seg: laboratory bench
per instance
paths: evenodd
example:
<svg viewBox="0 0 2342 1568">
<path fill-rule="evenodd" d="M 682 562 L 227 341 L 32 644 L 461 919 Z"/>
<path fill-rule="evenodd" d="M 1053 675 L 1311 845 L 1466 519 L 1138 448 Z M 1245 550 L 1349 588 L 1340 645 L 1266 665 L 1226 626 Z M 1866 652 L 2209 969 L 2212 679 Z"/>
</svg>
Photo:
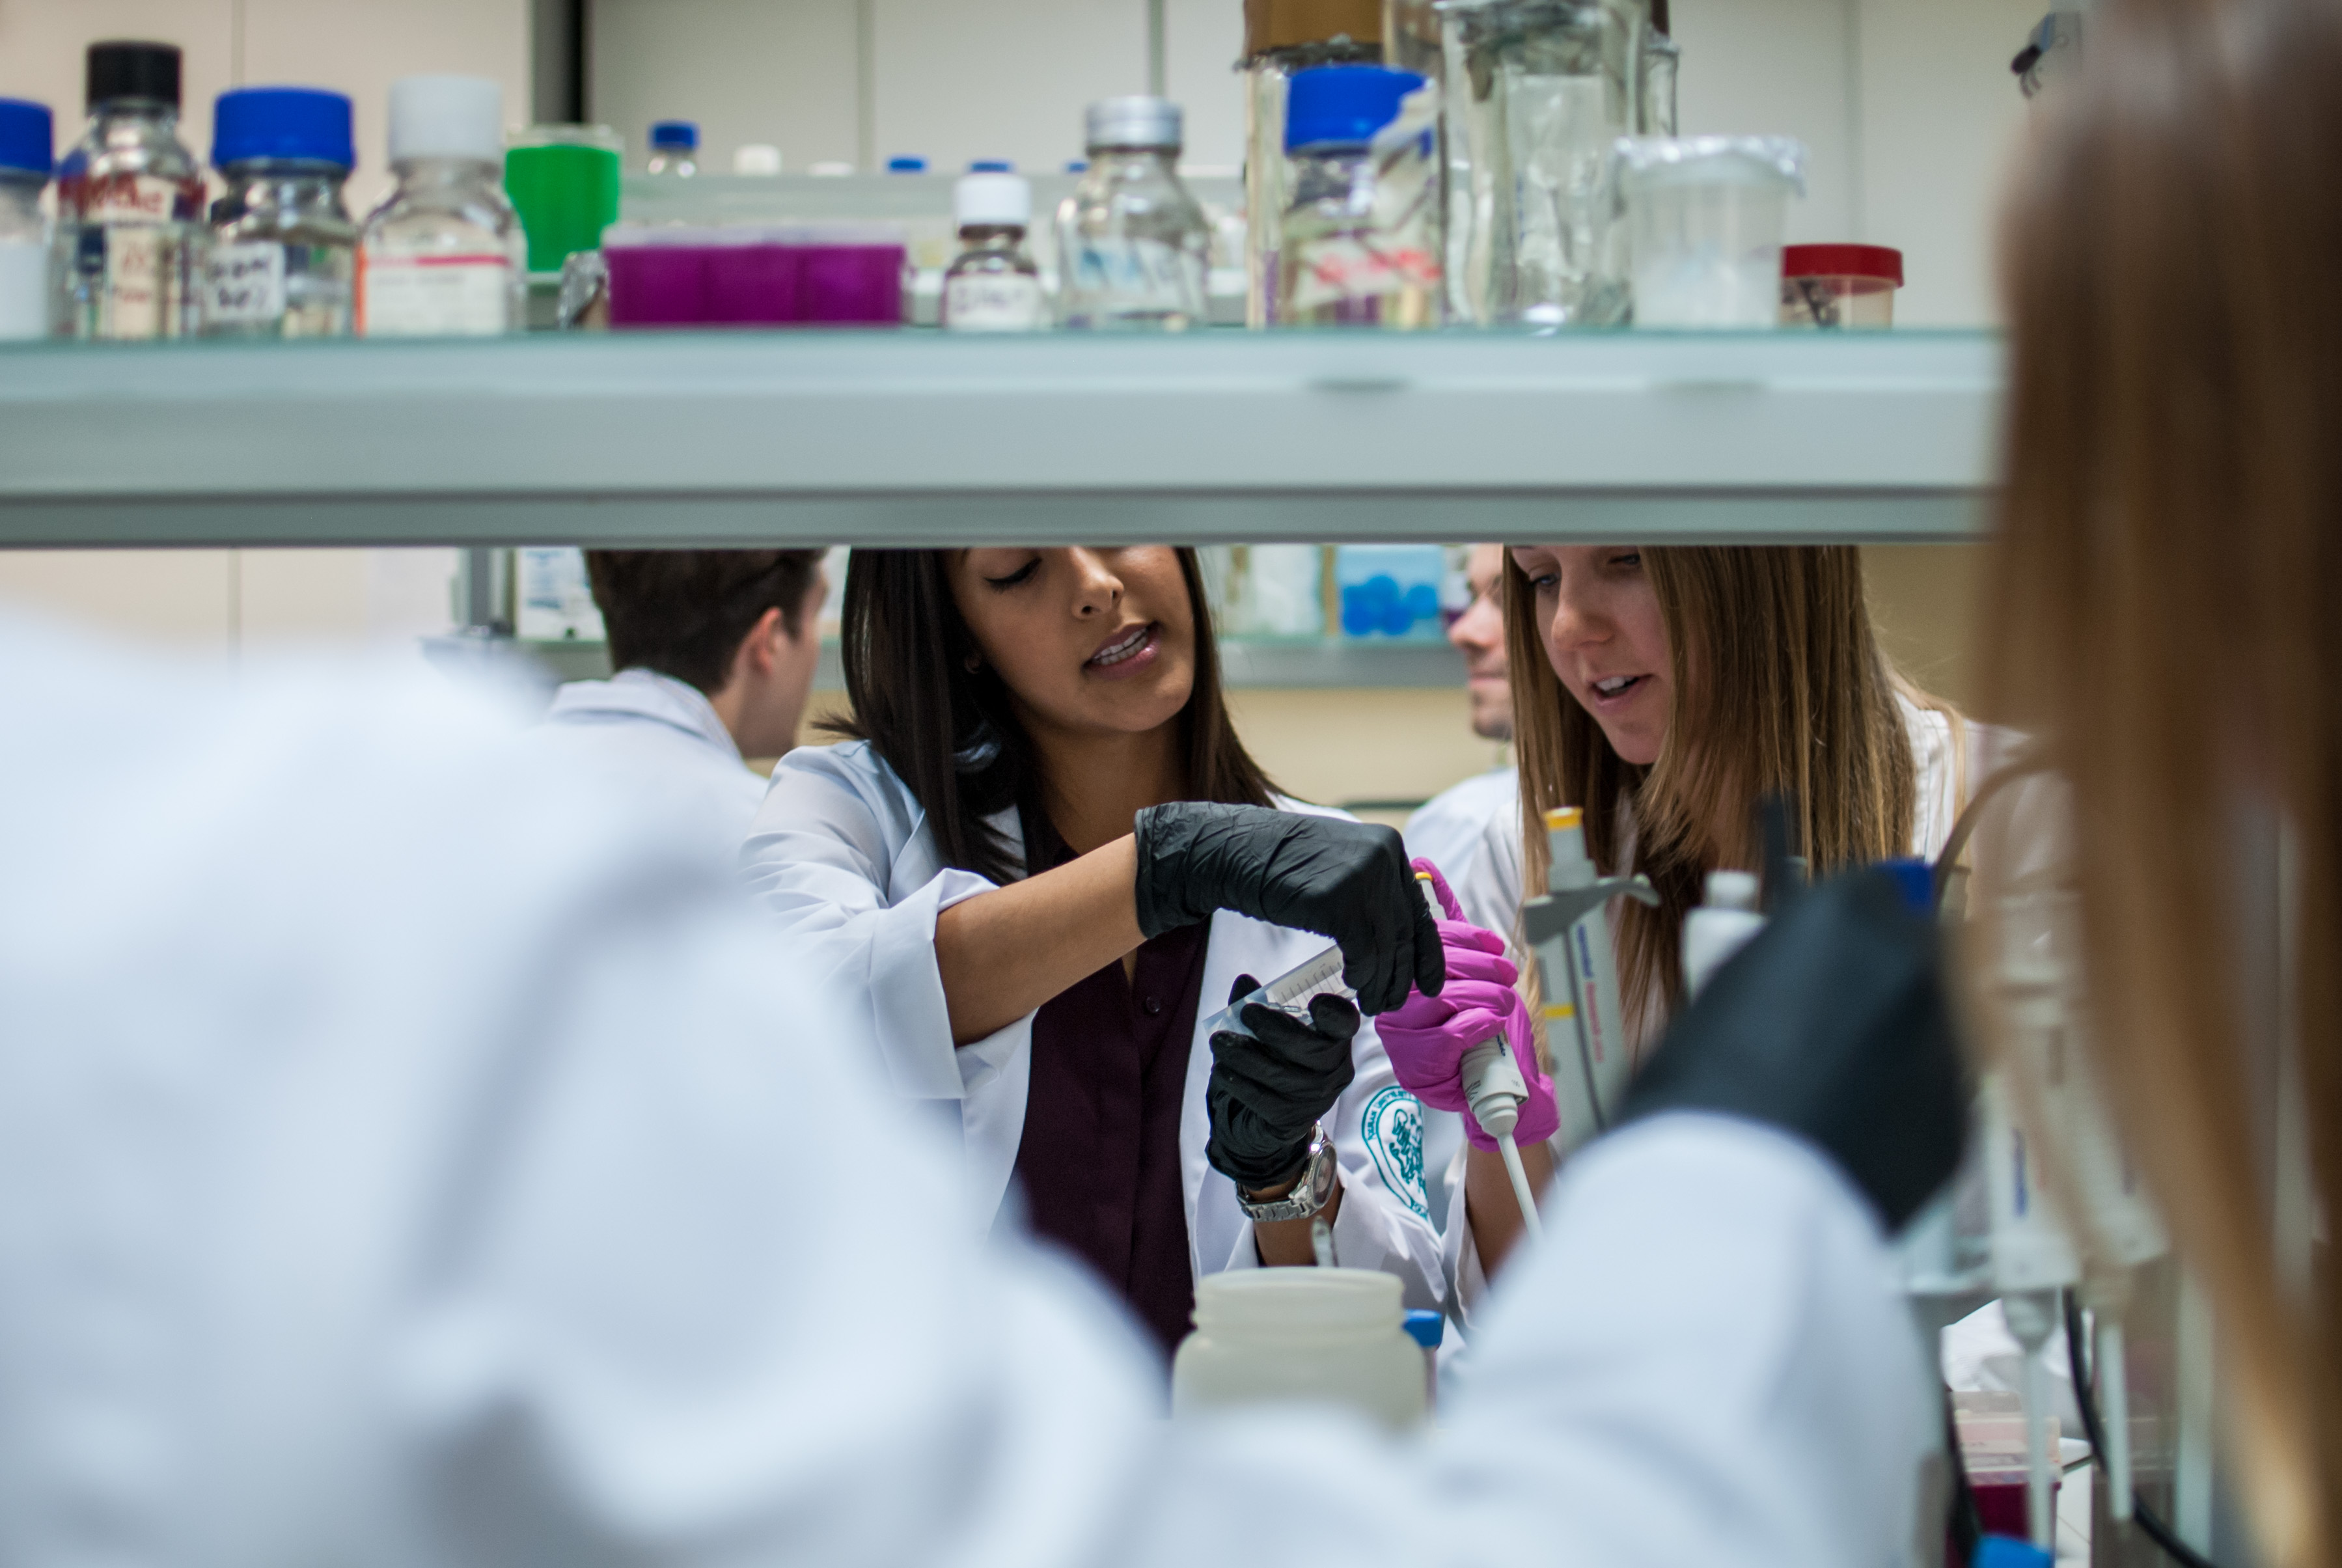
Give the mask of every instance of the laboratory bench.
<svg viewBox="0 0 2342 1568">
<path fill-rule="evenodd" d="M 1994 466 L 2002 358 L 1997 337 L 1982 332 L 1266 333 L 957 335 L 913 330 L 549 334 L 486 340 L 20 344 L 0 346 L 0 546 L 932 544 L 996 538 L 1040 543 L 1618 539 L 1687 542 L 1950 542 L 1977 534 Z"/>
</svg>

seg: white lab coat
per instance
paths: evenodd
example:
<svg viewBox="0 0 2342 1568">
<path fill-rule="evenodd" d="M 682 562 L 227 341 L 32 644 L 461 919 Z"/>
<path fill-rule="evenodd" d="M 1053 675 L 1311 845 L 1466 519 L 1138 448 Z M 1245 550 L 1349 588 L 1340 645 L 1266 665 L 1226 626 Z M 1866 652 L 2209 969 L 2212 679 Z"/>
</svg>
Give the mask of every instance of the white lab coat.
<svg viewBox="0 0 2342 1568">
<path fill-rule="evenodd" d="M 732 736 L 705 694 L 687 683 L 645 667 L 624 669 L 606 681 L 573 682 L 559 687 L 532 741 L 575 767 L 627 774 L 662 811 L 703 828 L 711 852 L 729 861 L 765 794 L 766 781 L 746 766 Z"/>
<path fill-rule="evenodd" d="M 1898 693 L 1896 697 L 1912 748 L 1916 772 L 1914 823 L 1909 854 L 1932 859 L 1941 852 L 1966 803 L 2005 744 L 2005 734 L 1988 726 L 1964 723 L 1957 730 L 1946 714 L 1921 707 Z M 1513 938 L 1522 883 L 1521 826 L 1516 806 L 1511 818 L 1490 817 L 1476 853 L 1467 857 L 1466 878 L 1482 906 L 1512 896 L 1512 914 L 1493 928 Z M 1468 1328 L 1473 1324 L 1475 1304 L 1486 1291 L 1487 1282 L 1461 1202 L 1451 1199 L 1448 1220 L 1443 1228 L 1444 1261 L 1453 1315 Z M 1464 1154 L 1459 1148 L 1446 1171 L 1444 1184 L 1459 1198 L 1464 1187 Z M 1651 1033 L 1649 1023 L 1643 1031 L 1630 1031 L 1630 1039 Z M 1615 899 L 1606 918 L 1616 918 Z M 1552 1151 L 1559 1160 L 1564 1153 L 1556 1144 Z"/>
<path fill-rule="evenodd" d="M 869 1035 L 896 1091 L 957 1114 L 970 1204 L 986 1228 L 1003 1213 L 1025 1124 L 1034 1015 L 1029 1014 L 986 1039 L 955 1049 L 934 948 L 935 922 L 945 908 L 996 888 L 984 877 L 943 865 L 916 799 L 866 742 L 796 749 L 782 760 L 740 855 L 744 876 L 786 932 L 842 940 L 846 984 L 866 1000 Z M 1419 1104 L 1399 1086 L 1369 1019 L 1353 1044 L 1355 1078 L 1326 1121 L 1339 1157 L 1345 1195 L 1332 1230 L 1336 1256 L 1343 1265 L 1389 1272 L 1402 1279 L 1410 1307 L 1441 1306 L 1439 1244 L 1425 1191 Z M 1219 910 L 1210 923 L 1179 1128 L 1182 1185 L 1196 1276 L 1258 1264 L 1253 1234 L 1229 1179 L 1210 1167 L 1204 1152 L 1210 1129 L 1205 1096 L 1212 1063 L 1206 1021 L 1222 1008 L 1238 974 L 1268 981 L 1324 951 L 1328 939 Z M 991 820 L 1021 852 L 1021 830 L 1013 808 Z M 1286 801 L 1284 809 L 1322 815 L 1343 814 Z"/>
<path fill-rule="evenodd" d="M 812 940 L 779 950 L 687 832 L 605 777 L 550 766 L 505 738 L 519 723 L 391 666 L 249 659 L 235 679 L 0 619 L 0 1563 L 145 1562 L 171 1568 L 392 1568 L 626 1562 L 657 1568 L 763 1563 L 1185 1568 L 1206 1562 L 1556 1564 L 1575 1568 L 1881 1568 L 1909 1536 L 1914 1454 L 1937 1416 L 1883 1243 L 1864 1203 L 1812 1149 L 1766 1129 L 1697 1115 L 1658 1118 L 1586 1154 L 1553 1193 L 1547 1246 L 1508 1273 L 1478 1348 L 1486 1372 L 1428 1443 L 1393 1443 L 1360 1422 L 1288 1407 L 1198 1423 L 1160 1422 L 1152 1355 L 1101 1291 L 1012 1236 L 988 1243 L 921 1195 L 963 1181 L 956 1157 L 875 1079 L 866 998 L 833 1005 Z M 120 768 L 125 727 L 151 743 L 155 768 Z"/>
</svg>

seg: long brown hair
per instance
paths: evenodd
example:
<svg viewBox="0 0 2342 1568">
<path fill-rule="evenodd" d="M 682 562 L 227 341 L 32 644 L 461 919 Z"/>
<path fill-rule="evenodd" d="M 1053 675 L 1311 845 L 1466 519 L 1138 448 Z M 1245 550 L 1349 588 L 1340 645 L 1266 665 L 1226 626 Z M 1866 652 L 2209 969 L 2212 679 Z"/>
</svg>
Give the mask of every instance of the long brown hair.
<svg viewBox="0 0 2342 1568">
<path fill-rule="evenodd" d="M 1508 554 L 1505 569 L 1505 614 L 1523 822 L 1526 888 L 1543 889 L 1548 858 L 1543 813 L 1564 804 L 1582 807 L 1589 852 L 1606 874 L 1636 869 L 1649 875 L 1662 900 L 1656 909 L 1627 902 L 1619 928 L 1618 961 L 1630 1032 L 1654 1005 L 1676 1002 L 1683 917 L 1699 900 L 1707 869 L 1755 866 L 1757 848 L 1747 838 L 1756 801 L 1786 793 L 1799 804 L 1803 850 L 1816 872 L 1908 853 L 1917 785 L 1909 734 L 1895 700 L 1898 681 L 1877 646 L 1867 609 L 1859 554 L 1854 547 L 1647 547 L 1640 551 L 1668 636 L 1675 709 L 1659 758 L 1646 768 L 1626 763 L 1555 674 L 1544 645 L 1533 584 Z M 1633 865 L 1623 864 L 1631 823 Z"/>
<path fill-rule="evenodd" d="M 869 741 L 922 806 L 943 862 L 1006 884 L 1026 871 L 1008 840 L 985 819 L 1013 805 L 1028 822 L 1046 819 L 1045 794 L 1037 756 L 1016 714 L 1007 688 L 988 661 L 971 673 L 965 659 L 977 648 L 949 586 L 949 550 L 856 550 L 849 559 L 842 616 L 841 650 L 851 714 L 822 724 L 829 734 Z M 1245 749 L 1226 709 L 1207 600 L 1195 550 L 1176 550 L 1195 621 L 1195 674 L 1190 697 L 1178 715 L 1186 799 L 1256 805 L 1273 804 L 1274 786 Z"/>
<path fill-rule="evenodd" d="M 2246 1499 L 2275 1564 L 2331 1563 L 2342 1507 L 2342 1309 L 2328 1275 L 2288 1283 L 2257 1162 L 2234 928 L 2227 802 L 2272 799 L 2296 835 L 2294 1020 L 2317 1193 L 2329 1219 L 2342 1220 L 2342 308 L 2333 281 L 2342 237 L 2342 8 L 2325 0 L 2128 0 L 2093 13 L 2086 65 L 2046 107 L 2004 215 L 2002 269 L 2012 346 L 2005 491 L 1988 584 L 1986 684 L 1994 714 L 2040 734 L 2072 787 L 2084 948 L 2100 1076 L 2187 1263 L 2213 1297 Z"/>
</svg>

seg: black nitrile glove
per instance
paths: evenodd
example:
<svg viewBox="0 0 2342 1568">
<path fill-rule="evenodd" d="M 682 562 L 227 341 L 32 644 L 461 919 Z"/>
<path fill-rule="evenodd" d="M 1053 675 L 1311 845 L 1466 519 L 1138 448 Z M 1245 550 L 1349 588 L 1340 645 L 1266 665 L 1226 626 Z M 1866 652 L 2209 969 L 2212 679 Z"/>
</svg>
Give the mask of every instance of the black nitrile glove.
<svg viewBox="0 0 2342 1568">
<path fill-rule="evenodd" d="M 1436 995 L 1446 979 L 1444 955 L 1435 923 L 1416 883 L 1400 834 L 1386 827 L 1252 806 L 1176 802 L 1142 810 L 1135 822 L 1138 865 L 1136 888 L 1138 925 L 1146 937 L 1204 921 L 1221 907 L 1272 924 L 1324 934 L 1340 946 L 1345 959 L 1344 980 L 1369 1015 L 1399 1007 L 1414 987 Z"/>
<path fill-rule="evenodd" d="M 1281 1010 L 1256 1003 L 1243 1008 L 1239 1019 L 1251 1036 L 1222 1029 L 1210 1036 L 1214 1063 L 1206 1091 L 1210 1134 L 1206 1152 L 1210 1164 L 1246 1190 L 1260 1190 L 1293 1174 L 1305 1158 L 1313 1127 L 1330 1110 L 1356 1075 L 1350 1048 L 1360 1024 L 1359 1011 L 1340 995 L 1321 994 L 1311 1001 L 1307 1024 Z M 1229 1003 L 1258 988 L 1258 980 L 1241 974 L 1232 987 Z"/>
<path fill-rule="evenodd" d="M 1621 1122 L 1676 1110 L 1716 1112 L 1775 1125 L 1819 1146 L 1871 1201 L 1892 1233 L 1953 1176 L 1965 1142 L 1971 1096 L 1946 995 L 1940 934 L 1935 923 L 1907 909 L 1897 885 L 1883 872 L 1861 871 L 1838 876 L 1786 902 L 1758 936 L 1723 967 L 1675 1024 L 1626 1098 Z"/>
</svg>

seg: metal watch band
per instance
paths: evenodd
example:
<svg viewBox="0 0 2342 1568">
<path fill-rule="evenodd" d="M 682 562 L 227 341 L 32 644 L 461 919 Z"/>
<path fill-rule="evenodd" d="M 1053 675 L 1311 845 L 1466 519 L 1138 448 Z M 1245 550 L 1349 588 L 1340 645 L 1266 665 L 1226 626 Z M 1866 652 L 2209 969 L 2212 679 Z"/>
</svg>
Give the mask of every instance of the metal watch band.
<svg viewBox="0 0 2342 1568">
<path fill-rule="evenodd" d="M 1332 1198 L 1338 1170 L 1335 1148 L 1321 1124 L 1315 1125 L 1301 1173 L 1290 1192 L 1281 1198 L 1259 1203 L 1247 1199 L 1240 1186 L 1236 1194 L 1241 1210 L 1256 1223 L 1279 1222 L 1311 1218 L 1318 1213 Z"/>
</svg>

